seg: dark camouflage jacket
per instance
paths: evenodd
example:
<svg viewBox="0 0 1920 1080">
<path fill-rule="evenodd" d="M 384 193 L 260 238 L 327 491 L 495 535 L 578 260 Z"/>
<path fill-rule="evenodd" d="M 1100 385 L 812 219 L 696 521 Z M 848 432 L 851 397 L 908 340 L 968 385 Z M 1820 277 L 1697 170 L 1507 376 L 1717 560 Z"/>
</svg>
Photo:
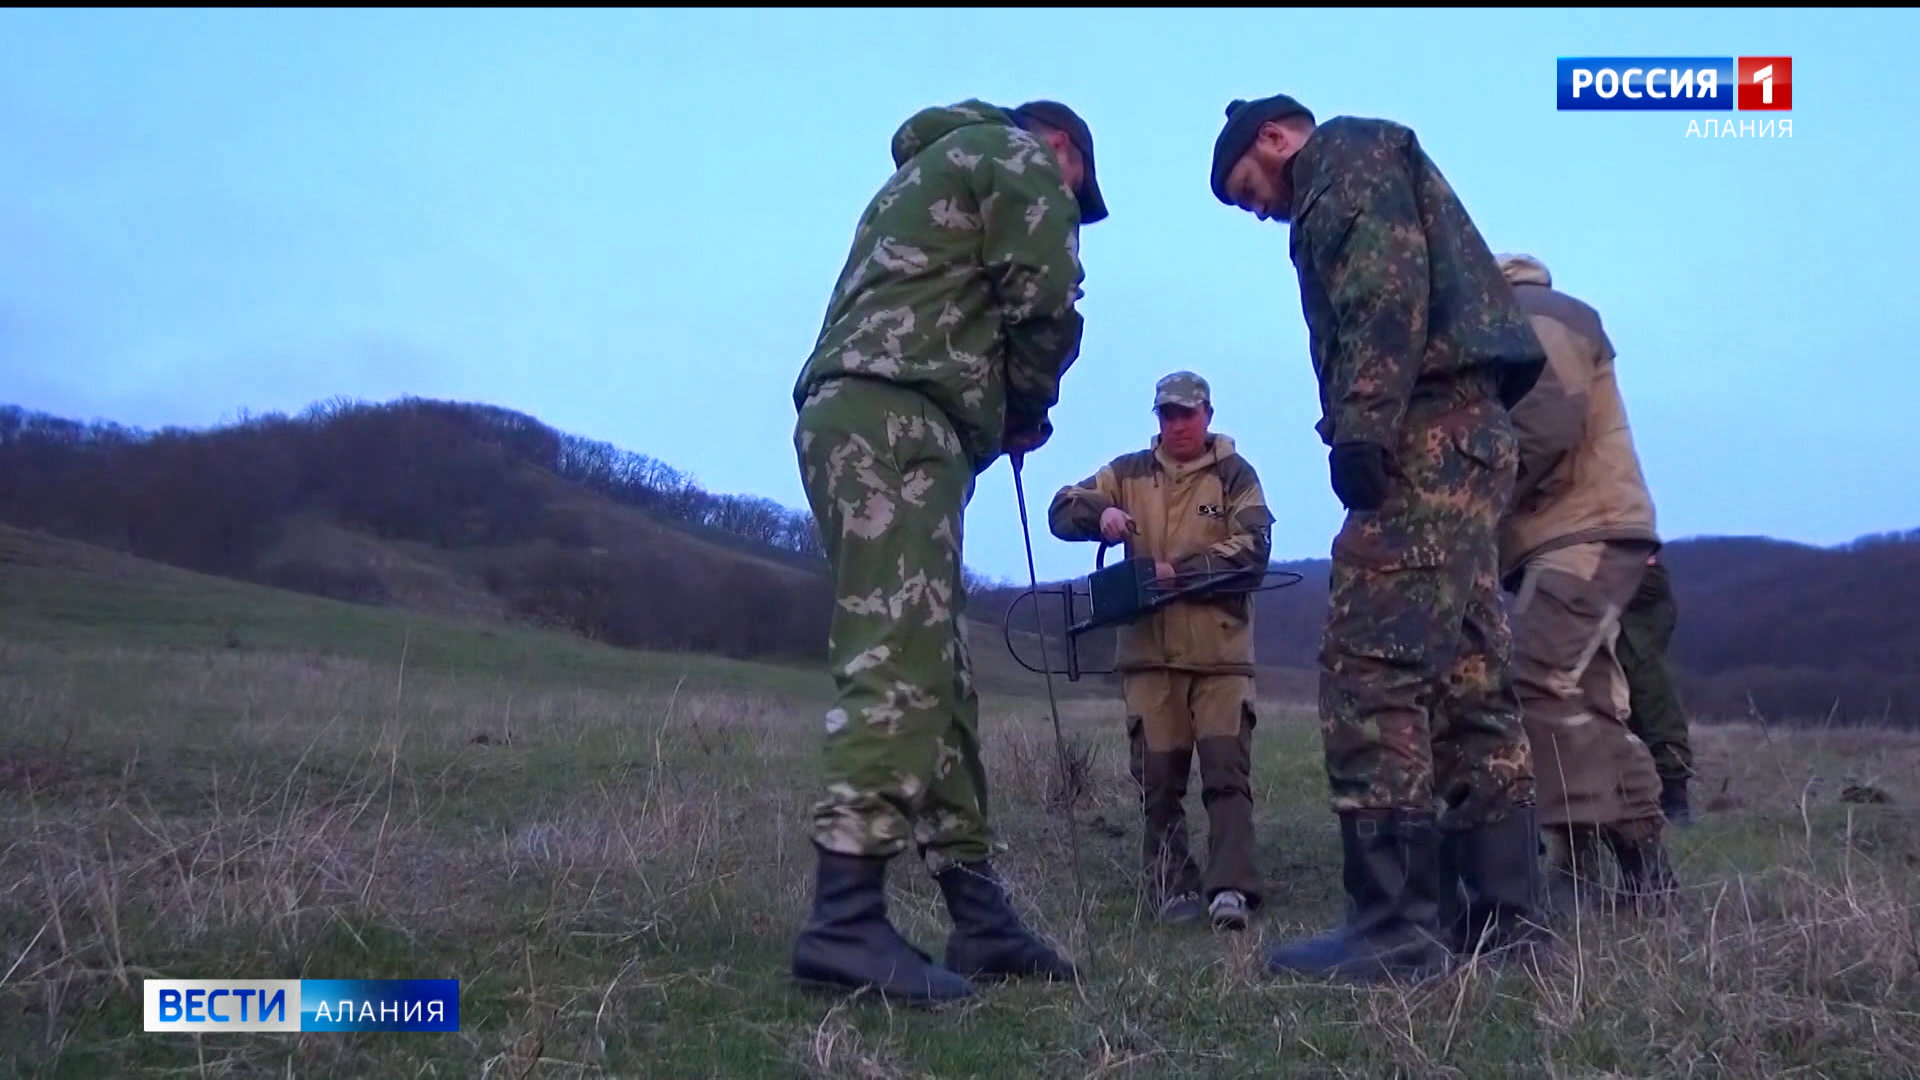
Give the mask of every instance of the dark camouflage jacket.
<svg viewBox="0 0 1920 1080">
<path fill-rule="evenodd" d="M 1529 389 L 1546 362 L 1546 355 L 1484 240 L 1442 174 L 1421 148 L 1412 129 L 1389 121 L 1341 116 L 1318 126 L 1290 163 L 1294 187 L 1290 241 L 1323 406 L 1317 429 L 1324 443 L 1370 441 L 1395 449 L 1409 404 L 1414 398 L 1456 393 L 1460 377 L 1483 371 L 1493 376 L 1509 409 Z"/>
<path fill-rule="evenodd" d="M 1075 308 L 1084 276 L 1078 257 L 1079 208 L 1050 151 L 995 105 L 974 100 L 920 111 L 892 137 L 892 157 L 898 169 L 864 211 L 813 352 L 793 389 L 796 408 L 825 380 L 852 375 L 885 380 L 925 394 L 951 420 L 977 474 L 1002 453 L 1007 429 L 1051 429 L 1046 414 L 1057 402 L 1061 376 L 1078 354 L 1083 322 Z"/>
</svg>

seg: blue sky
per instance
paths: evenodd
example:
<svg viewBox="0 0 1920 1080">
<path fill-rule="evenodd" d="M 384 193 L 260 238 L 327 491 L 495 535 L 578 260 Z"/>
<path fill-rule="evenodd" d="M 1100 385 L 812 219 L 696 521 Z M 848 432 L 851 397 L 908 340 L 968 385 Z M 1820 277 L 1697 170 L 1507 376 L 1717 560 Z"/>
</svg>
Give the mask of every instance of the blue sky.
<svg viewBox="0 0 1920 1080">
<path fill-rule="evenodd" d="M 1822 544 L 1920 524 L 1914 342 L 1920 339 L 1920 216 L 1913 208 L 1920 95 L 1909 69 L 1920 18 L 1910 11 L 1287 11 L 0 12 L 0 400 L 75 417 L 195 427 L 341 395 L 380 401 L 406 393 L 497 404 L 674 464 L 710 488 L 804 505 L 791 449 L 792 388 L 862 206 L 890 171 L 889 136 L 917 108 L 977 96 L 1010 104 L 1041 95 L 1069 101 L 1091 122 L 1112 217 L 1084 232 L 1088 326 L 1081 360 L 1066 378 L 1054 442 L 1029 459 L 1026 480 L 1042 576 L 1085 573 L 1094 551 L 1053 541 L 1039 522 L 1052 491 L 1151 436 L 1150 387 L 1166 371 L 1194 368 L 1215 386 L 1218 430 L 1232 434 L 1266 481 L 1279 557 L 1323 556 L 1341 515 L 1312 426 L 1318 410 L 1285 230 L 1215 203 L 1205 173 L 1227 100 L 1288 91 L 1320 113 L 1387 117 L 1413 126 L 1496 250 L 1528 249 L 1606 319 L 1665 535 L 1762 534 Z M 1556 113 L 1558 55 L 1793 56 L 1793 139 L 1686 139 L 1687 113 Z M 968 517 L 968 564 L 1004 579 L 1026 575 L 1011 477 L 1004 463 L 983 476 Z"/>
</svg>

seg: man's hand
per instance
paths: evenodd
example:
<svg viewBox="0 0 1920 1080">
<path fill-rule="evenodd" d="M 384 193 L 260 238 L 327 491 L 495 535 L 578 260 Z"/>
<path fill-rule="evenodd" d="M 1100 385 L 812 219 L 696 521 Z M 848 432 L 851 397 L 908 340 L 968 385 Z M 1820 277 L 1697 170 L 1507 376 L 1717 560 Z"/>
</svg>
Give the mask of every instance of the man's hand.
<svg viewBox="0 0 1920 1080">
<path fill-rule="evenodd" d="M 1376 510 L 1385 502 L 1389 486 L 1388 453 L 1385 447 L 1372 442 L 1344 442 L 1333 444 L 1329 456 L 1332 490 L 1347 510 L 1365 512 Z"/>
<path fill-rule="evenodd" d="M 1020 456 L 1040 448 L 1049 440 L 1053 430 L 1051 421 L 1043 418 L 1037 427 L 1026 425 L 1009 425 L 1005 431 L 1003 439 L 1004 448 L 1009 454 Z"/>
<path fill-rule="evenodd" d="M 1164 581 L 1171 580 L 1175 575 L 1175 571 L 1173 567 L 1170 563 L 1163 561 L 1156 561 L 1155 566 L 1157 580 Z"/>
<path fill-rule="evenodd" d="M 1136 530 L 1135 522 L 1126 512 L 1116 507 L 1111 507 L 1102 512 L 1099 521 L 1100 531 L 1103 539 L 1109 543 L 1117 543 Z"/>
</svg>

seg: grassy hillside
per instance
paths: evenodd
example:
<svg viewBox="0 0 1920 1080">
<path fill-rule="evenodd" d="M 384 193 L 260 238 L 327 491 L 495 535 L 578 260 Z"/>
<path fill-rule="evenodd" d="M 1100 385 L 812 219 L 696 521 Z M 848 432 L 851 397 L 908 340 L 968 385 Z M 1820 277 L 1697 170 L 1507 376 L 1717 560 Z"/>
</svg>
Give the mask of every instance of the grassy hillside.
<svg viewBox="0 0 1920 1080">
<path fill-rule="evenodd" d="M 1905 1076 L 1920 1051 L 1915 929 L 1920 741 L 1885 731 L 1798 734 L 1728 726 L 1699 732 L 1703 824 L 1674 838 L 1687 900 L 1668 920 L 1617 920 L 1592 912 L 1572 928 L 1563 962 L 1536 973 L 1471 967 L 1414 992 L 1347 989 L 1257 975 L 1261 948 L 1335 916 L 1339 867 L 1312 722 L 1269 703 L 1256 736 L 1257 850 L 1272 896 L 1249 933 L 1228 938 L 1152 925 L 1134 903 L 1138 819 L 1111 700 L 1070 701 L 1064 712 L 1076 768 L 1063 785 L 1034 679 L 989 690 L 983 728 L 1005 868 L 1023 910 L 1087 966 L 1083 986 L 992 988 L 967 1007 L 926 1016 L 792 990 L 783 965 L 807 900 L 806 808 L 814 796 L 822 680 L 809 669 L 610 648 L 567 635 L 320 599 L 211 578 L 6 529 L 0 548 L 0 896 L 0 1073 L 24 1076 L 1002 1077 L 1539 1076 Z M 139 1031 L 141 978 L 459 977 L 463 994 L 459 1035 L 146 1036 Z M 906 934 L 937 953 L 946 927 L 926 874 L 902 862 L 890 903 Z M 1074 891 L 1072 822 L 1087 892 Z M 1197 788 L 1188 811 L 1204 837 Z"/>
<path fill-rule="evenodd" d="M 553 431 L 530 417 L 489 406 L 404 399 L 385 405 L 326 402 L 297 417 L 267 416 L 207 431 L 143 433 L 0 408 L 0 519 L 193 570 L 365 604 L 564 630 L 607 645 L 791 662 L 821 660 L 832 601 L 811 516 L 758 499 L 714 495 L 660 461 Z M 1667 547 L 1682 613 L 1674 649 L 1688 706 L 1704 718 L 1807 717 L 1822 723 L 1887 722 L 1920 726 L 1920 531 L 1824 549 L 1757 538 L 1684 538 Z M 1300 584 L 1260 596 L 1255 643 L 1262 684 L 1275 696 L 1307 701 L 1314 695 L 1313 659 L 1325 610 L 1327 562 L 1304 559 L 1276 565 L 1303 574 Z M 995 630 L 1016 589 L 976 586 L 970 609 L 981 630 L 983 663 L 1005 658 Z M 1087 667 L 1110 665 L 1113 639 L 1107 632 L 1082 639 Z M 1070 691 L 1115 693 L 1111 680 L 1088 678 Z M 1034 627 L 1029 607 L 1013 623 L 1021 631 Z M 1052 642 L 1058 666 L 1065 642 Z"/>
<path fill-rule="evenodd" d="M 659 462 L 552 431 L 522 415 L 488 407 L 408 400 L 382 406 L 320 405 L 301 417 L 268 416 L 205 432 L 137 432 L 0 409 L 0 521 L 77 539 L 182 568 L 353 601 L 559 627 L 608 644 L 761 658 L 819 659 L 831 603 L 809 520 L 760 500 L 715 496 Z"/>
<path fill-rule="evenodd" d="M 0 525 L 0 617 L 14 637 L 51 645 L 112 642 L 127 648 L 248 652 L 310 651 L 372 663 L 402 665 L 485 682 L 509 683 L 529 672 L 594 688 L 630 688 L 637 684 L 764 689 L 799 700 L 826 702 L 832 689 L 822 667 L 814 662 L 746 662 L 706 653 L 635 650 L 599 644 L 565 632 L 498 624 L 457 615 L 357 604 L 191 572 L 76 542 Z M 1000 626 L 974 627 L 976 680 L 985 692 L 1015 695 L 1044 692 L 1041 676 L 1023 670 L 1009 655 Z M 1090 680 L 1075 684 L 1056 680 L 1056 692 L 1068 698 L 1110 693 L 1106 685 Z M 1029 634 L 1014 632 L 1013 646 L 1037 664 L 1041 645 Z"/>
</svg>

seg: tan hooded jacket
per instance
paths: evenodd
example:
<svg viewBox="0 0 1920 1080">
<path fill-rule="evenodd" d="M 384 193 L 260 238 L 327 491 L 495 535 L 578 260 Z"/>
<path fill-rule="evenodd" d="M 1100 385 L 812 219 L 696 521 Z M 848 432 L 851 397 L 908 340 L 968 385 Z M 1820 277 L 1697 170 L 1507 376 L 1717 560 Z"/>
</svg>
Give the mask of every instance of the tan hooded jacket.
<svg viewBox="0 0 1920 1080">
<path fill-rule="evenodd" d="M 1207 453 L 1185 465 L 1160 452 L 1158 435 L 1148 449 L 1118 457 L 1087 479 L 1059 490 L 1049 507 L 1049 527 L 1057 538 L 1070 541 L 1101 540 L 1099 520 L 1105 509 L 1117 507 L 1132 517 L 1139 531 L 1124 541 L 1126 558 L 1147 556 L 1169 563 L 1178 575 L 1227 575 L 1237 571 L 1265 574 L 1271 553 L 1270 527 L 1273 522 L 1255 468 L 1237 453 L 1232 438 L 1214 433 Z M 1118 627 L 1115 669 L 1120 672 L 1166 669 L 1203 674 L 1253 675 L 1253 596 L 1243 592 L 1175 601 L 1151 616 Z M 1185 587 L 1200 578 L 1181 577 L 1174 587 Z"/>
<path fill-rule="evenodd" d="M 1549 270 L 1531 255 L 1501 255 L 1500 267 L 1548 354 L 1549 364 L 1531 391 L 1511 411 L 1519 442 L 1520 462 L 1514 500 L 1500 527 L 1500 560 L 1503 579 L 1540 553 L 1579 543 L 1609 540 L 1658 541 L 1655 511 L 1635 450 L 1626 411 L 1615 378 L 1615 353 L 1597 312 L 1585 303 L 1552 288 Z"/>
</svg>

